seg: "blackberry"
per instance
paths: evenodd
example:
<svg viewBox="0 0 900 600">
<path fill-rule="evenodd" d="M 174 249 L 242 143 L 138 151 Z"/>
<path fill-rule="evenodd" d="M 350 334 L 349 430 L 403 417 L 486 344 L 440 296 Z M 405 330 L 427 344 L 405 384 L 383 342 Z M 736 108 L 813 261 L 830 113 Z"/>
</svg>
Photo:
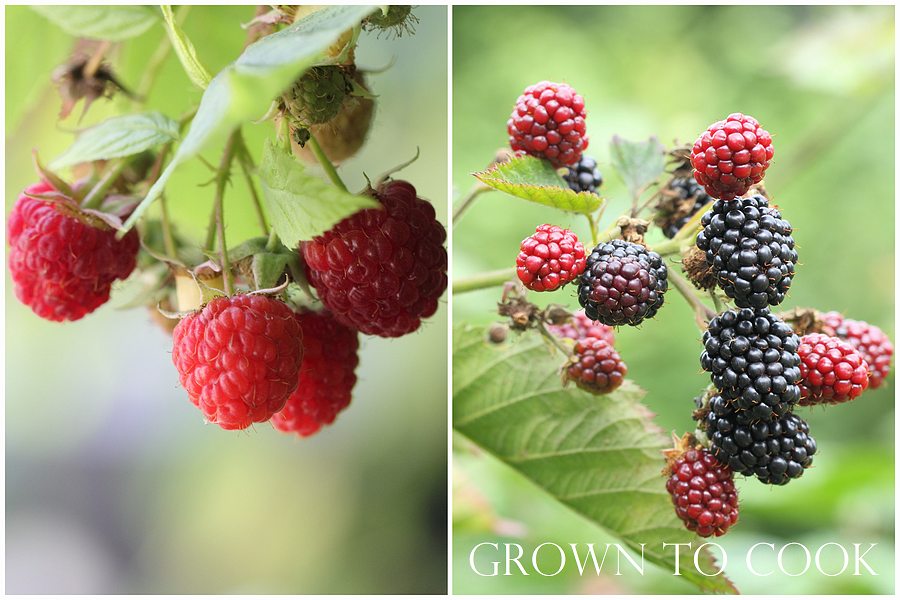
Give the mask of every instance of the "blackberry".
<svg viewBox="0 0 900 600">
<path fill-rule="evenodd" d="M 846 341 L 857 350 L 868 365 L 870 372 L 870 387 L 874 389 L 878 388 L 889 374 L 891 361 L 894 350 L 891 342 L 881 329 L 866 322 L 847 319 L 838 312 L 829 312 L 824 315 L 825 325 L 834 331 L 834 335 Z"/>
<path fill-rule="evenodd" d="M 755 310 L 746 308 L 726 311 L 711 320 L 703 338 L 705 349 L 701 356 L 701 367 L 711 374 L 711 380 L 723 398 L 755 420 L 772 421 L 787 414 L 800 397 L 800 357 L 798 353 L 799 338 L 787 324 L 767 309 Z"/>
<path fill-rule="evenodd" d="M 595 194 L 603 182 L 602 176 L 597 166 L 597 161 L 593 158 L 582 154 L 581 159 L 575 164 L 568 167 L 564 178 L 570 189 L 576 192 L 587 192 Z"/>
<path fill-rule="evenodd" d="M 756 195 L 729 201 L 717 200 L 702 219 L 703 231 L 697 236 L 696 245 L 706 253 L 706 259 L 716 277 L 719 287 L 740 307 L 762 308 L 782 302 L 791 284 L 797 257 L 790 223 L 782 218 L 778 210 L 769 206 L 765 196 Z"/>
<path fill-rule="evenodd" d="M 669 183 L 668 190 L 674 195 L 670 201 L 677 210 L 668 215 L 661 225 L 664 235 L 669 239 L 673 238 L 684 225 L 705 206 L 713 200 L 705 191 L 702 186 L 691 177 L 676 177 Z M 693 198 L 693 204 L 689 203 Z"/>
<path fill-rule="evenodd" d="M 627 372 L 627 366 L 611 344 L 603 339 L 587 337 L 577 341 L 571 358 L 564 373 L 564 382 L 572 381 L 581 389 L 597 395 L 607 394 L 618 388 L 622 383 Z"/>
<path fill-rule="evenodd" d="M 838 338 L 819 333 L 812 333 L 801 337 L 798 352 L 801 358 L 800 405 L 834 404 L 851 400 L 862 394 L 869 387 L 869 366 L 854 347 Z"/>
<path fill-rule="evenodd" d="M 579 301 L 589 319 L 611 326 L 637 325 L 655 315 L 664 302 L 664 294 L 667 289 L 667 269 L 660 255 L 638 244 L 622 240 L 614 240 L 596 246 L 587 259 L 585 270 L 579 281 L 578 293 Z"/>
<path fill-rule="evenodd" d="M 735 471 L 747 476 L 754 476 L 764 483 L 782 486 L 792 479 L 799 478 L 811 464 L 817 449 L 816 442 L 809 434 L 809 426 L 804 420 L 793 414 L 787 414 L 772 422 L 751 421 L 746 412 L 736 411 L 733 404 L 720 396 L 714 396 L 709 402 L 709 411 L 701 424 L 711 443 L 710 450 L 715 458 Z"/>
</svg>

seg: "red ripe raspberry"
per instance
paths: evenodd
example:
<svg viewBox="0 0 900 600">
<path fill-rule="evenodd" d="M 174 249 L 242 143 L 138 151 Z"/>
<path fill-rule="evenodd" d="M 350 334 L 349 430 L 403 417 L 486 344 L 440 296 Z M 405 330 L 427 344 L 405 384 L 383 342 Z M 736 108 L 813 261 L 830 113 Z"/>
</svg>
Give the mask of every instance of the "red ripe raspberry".
<svg viewBox="0 0 900 600">
<path fill-rule="evenodd" d="M 109 300 L 111 284 L 117 279 L 126 279 L 135 268 L 139 242 L 137 232 L 133 229 L 121 240 L 115 240 L 116 232 L 101 219 L 81 210 L 74 200 L 62 196 L 53 201 L 32 198 L 24 194 L 42 195 L 57 192 L 49 183 L 39 183 L 29 187 L 16 201 L 8 220 L 9 266 L 17 298 L 39 316 L 50 321 L 79 320 Z"/>
<path fill-rule="evenodd" d="M 583 338 L 576 342 L 573 355 L 564 374 L 564 380 L 573 381 L 580 388 L 591 393 L 600 395 L 612 392 L 621 385 L 627 372 L 627 367 L 613 347 L 603 339 L 591 338 Z"/>
<path fill-rule="evenodd" d="M 694 143 L 691 156 L 695 179 L 702 185 L 710 196 L 724 200 L 730 200 L 746 193 L 751 185 L 759 183 L 763 178 L 774 153 L 771 136 L 766 130 L 762 129 L 755 118 L 739 113 L 732 113 L 724 120 L 713 123 Z"/>
<path fill-rule="evenodd" d="M 838 312 L 829 312 L 823 316 L 826 326 L 832 329 L 837 337 L 846 341 L 858 351 L 869 367 L 869 384 L 872 389 L 878 388 L 890 372 L 891 359 L 894 351 L 892 344 L 884 332 L 877 327 L 865 322 L 846 319 Z"/>
<path fill-rule="evenodd" d="M 614 345 L 614 331 L 612 327 L 601 323 L 592 321 L 585 315 L 583 309 L 573 314 L 570 321 L 560 325 L 551 325 L 547 327 L 553 334 L 561 338 L 567 338 L 577 341 L 584 338 L 591 337 L 600 339 L 606 342 L 610 345 Z"/>
<path fill-rule="evenodd" d="M 825 403 L 838 403 L 850 400 L 860 395 L 869 385 L 868 365 L 858 352 L 849 344 L 837 338 L 819 333 L 812 333 L 801 337 L 799 348 L 801 378 L 799 384 L 801 393 L 799 404 L 806 405 Z"/>
<path fill-rule="evenodd" d="M 297 386 L 302 354 L 301 329 L 294 314 L 285 303 L 262 295 L 237 295 L 215 298 L 200 310 L 182 319 L 173 332 L 172 359 L 179 373 L 181 384 L 187 391 L 192 402 L 200 408 L 207 420 L 227 430 L 244 429 L 254 423 L 267 421 L 284 406 L 285 402 Z"/>
<path fill-rule="evenodd" d="M 303 437 L 311 436 L 320 430 L 322 426 L 331 424 L 339 413 L 350 404 L 352 391 L 356 381 L 355 369 L 358 363 L 358 335 L 356 331 L 342 325 L 327 313 L 303 312 L 295 316 L 302 332 L 303 359 L 299 372 L 299 381 L 296 389 L 288 399 L 283 409 L 272 417 L 271 422 L 277 430 L 287 433 L 295 433 Z"/>
<path fill-rule="evenodd" d="M 518 277 L 527 288 L 536 291 L 552 291 L 575 280 L 585 269 L 585 249 L 574 233 L 569 230 L 553 225 L 544 224 L 537 226 L 534 234 L 522 241 L 516 261 Z"/>
<path fill-rule="evenodd" d="M 584 98 L 566 84 L 543 81 L 527 88 L 518 99 L 507 125 L 511 148 L 517 152 L 547 159 L 556 167 L 572 165 L 578 162 L 589 141 L 586 132 Z"/>
<path fill-rule="evenodd" d="M 665 486 L 671 496 L 678 516 L 684 523 L 687 529 L 696 532 L 700 537 L 721 536 L 738 521 L 738 496 L 734 485 L 732 469 L 718 462 L 711 453 L 700 447 L 694 447 L 670 457 L 667 472 L 669 476 Z"/>
<path fill-rule="evenodd" d="M 436 220 L 434 209 L 430 203 L 416 196 L 416 189 L 406 181 L 391 181 L 380 186 L 372 195 L 383 205 L 383 209 L 365 209 L 343 220 L 329 231 L 300 246 L 311 284 L 315 287 L 322 302 L 340 322 L 364 333 L 384 337 L 398 337 L 419 329 L 422 319 L 432 316 L 437 310 L 438 300 L 447 286 L 447 253 L 443 245 L 447 235 L 444 227 Z"/>
</svg>

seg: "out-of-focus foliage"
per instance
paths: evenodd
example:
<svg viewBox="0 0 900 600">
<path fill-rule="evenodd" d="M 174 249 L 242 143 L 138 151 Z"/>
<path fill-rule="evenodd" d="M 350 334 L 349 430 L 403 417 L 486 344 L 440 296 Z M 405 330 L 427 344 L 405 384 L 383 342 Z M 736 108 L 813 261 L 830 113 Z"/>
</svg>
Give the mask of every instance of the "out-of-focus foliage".
<svg viewBox="0 0 900 600">
<path fill-rule="evenodd" d="M 547 7 L 458 7 L 454 9 L 454 184 L 459 198 L 476 182 L 470 174 L 483 170 L 498 148 L 506 145 L 505 124 L 518 94 L 528 85 L 543 79 L 567 82 L 585 97 L 590 149 L 606 176 L 601 191 L 610 201 L 602 228 L 629 206 L 629 192 L 620 178 L 612 174 L 609 141 L 615 134 L 634 141 L 656 135 L 663 144 L 690 143 L 710 123 L 736 111 L 752 114 L 774 135 L 776 155 L 765 182 L 771 197 L 794 226 L 801 261 L 784 307 L 817 306 L 874 323 L 894 338 L 894 9 L 890 7 Z M 754 481 L 740 481 L 741 521 L 720 542 L 731 558 L 726 572 L 743 593 L 892 593 L 894 584 L 894 374 L 884 386 L 847 405 L 803 411 L 820 446 L 812 471 L 784 488 L 770 489 Z M 617 540 L 560 505 L 503 464 L 460 441 L 454 457 L 454 590 L 463 593 L 681 593 L 697 591 L 679 579 L 648 565 L 646 576 L 580 577 L 573 566 L 558 577 L 477 577 L 468 566 L 468 553 L 478 541 L 516 541 L 529 549 L 544 541 L 612 543 Z M 616 345 L 629 366 L 629 376 L 649 391 L 644 400 L 666 431 L 692 431 L 692 399 L 709 381 L 699 368 L 700 336 L 686 303 L 672 289 L 657 317 L 638 328 L 620 328 Z M 493 192 L 483 195 L 462 218 L 454 231 L 454 278 L 513 266 L 519 242 L 539 223 L 550 222 L 576 230 L 582 239 L 590 238 L 586 219 Z M 879 576 L 753 577 L 743 560 L 746 550 L 759 540 L 781 544 L 796 540 L 814 549 L 825 542 L 879 544 L 868 556 Z M 454 298 L 454 321 L 490 323 L 501 291 L 497 287 Z M 737 23 L 752 25 L 752 40 L 724 40 L 716 35 Z M 578 307 L 574 288 L 529 299 Z M 540 43 L 523 43 L 522 31 L 540 31 Z M 658 229 L 648 241 L 652 244 L 663 239 Z"/>
</svg>

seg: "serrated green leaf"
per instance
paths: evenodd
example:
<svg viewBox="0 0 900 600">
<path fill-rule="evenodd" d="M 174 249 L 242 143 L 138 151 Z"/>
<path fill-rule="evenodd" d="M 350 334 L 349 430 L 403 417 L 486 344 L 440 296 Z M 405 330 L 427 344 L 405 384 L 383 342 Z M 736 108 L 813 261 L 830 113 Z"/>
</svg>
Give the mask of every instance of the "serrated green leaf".
<svg viewBox="0 0 900 600">
<path fill-rule="evenodd" d="M 633 196 L 639 196 L 646 186 L 653 182 L 665 171 L 665 149 L 657 138 L 653 137 L 641 142 L 632 142 L 614 135 L 610 147 L 611 162 Z"/>
<path fill-rule="evenodd" d="M 76 37 L 115 41 L 120 41 L 142 34 L 159 21 L 159 14 L 150 6 L 130 5 L 107 5 L 101 6 L 79 5 L 36 5 L 31 8 L 49 20 L 65 32 Z"/>
<path fill-rule="evenodd" d="M 117 158 L 134 155 L 164 143 L 176 140 L 179 135 L 179 127 L 175 121 L 157 112 L 151 112 L 110 118 L 81 132 L 71 146 L 51 163 L 51 168 L 57 169 L 84 162 Z"/>
<path fill-rule="evenodd" d="M 453 330 L 453 428 L 518 471 L 573 510 L 620 538 L 629 547 L 639 553 L 643 542 L 645 559 L 674 573 L 674 547 L 663 548 L 662 543 L 693 543 L 696 550 L 700 539 L 686 530 L 676 515 L 661 472 L 665 465 L 661 451 L 672 444 L 652 422 L 652 414 L 640 401 L 645 392 L 629 381 L 612 394 L 598 397 L 561 383 L 560 368 L 565 359 L 534 332 L 525 333 L 500 344 L 488 343 L 485 329 L 462 325 Z M 680 559 L 681 576 L 709 592 L 737 593 L 725 576 L 707 577 L 694 570 L 693 553 L 683 549 Z M 701 553 L 701 568 L 710 574 L 718 571 L 711 553 Z"/>
<path fill-rule="evenodd" d="M 598 195 L 587 192 L 577 193 L 570 189 L 554 167 L 547 161 L 528 156 L 514 158 L 506 162 L 498 164 L 483 172 L 475 173 L 475 177 L 490 187 L 523 199 L 562 210 L 586 214 L 594 213 L 604 202 Z"/>
<path fill-rule="evenodd" d="M 309 240 L 330 229 L 342 219 L 366 208 L 377 208 L 381 205 L 371 197 L 351 194 L 341 190 L 313 174 L 289 152 L 277 145 L 271 140 L 267 140 L 259 167 L 259 174 L 263 197 L 272 225 L 283 244 L 290 248 L 295 248 L 300 240 Z"/>
<path fill-rule="evenodd" d="M 200 61 L 193 44 L 175 20 L 171 6 L 164 5 L 160 7 L 162 12 L 168 36 L 177 55 L 186 73 L 193 83 L 202 89 L 206 89 L 212 77 Z"/>
<path fill-rule="evenodd" d="M 246 48 L 240 57 L 217 74 L 210 82 L 203 95 L 197 112 L 184 139 L 172 159 L 139 206 L 124 224 L 126 230 L 133 226 L 154 200 L 158 198 L 175 169 L 206 147 L 226 138 L 241 124 L 258 118 L 266 112 L 274 98 L 310 67 L 322 61 L 325 51 L 338 40 L 345 31 L 357 25 L 369 14 L 375 10 L 375 6 L 342 6 L 330 5 L 299 20 L 289 27 L 263 38 Z"/>
</svg>

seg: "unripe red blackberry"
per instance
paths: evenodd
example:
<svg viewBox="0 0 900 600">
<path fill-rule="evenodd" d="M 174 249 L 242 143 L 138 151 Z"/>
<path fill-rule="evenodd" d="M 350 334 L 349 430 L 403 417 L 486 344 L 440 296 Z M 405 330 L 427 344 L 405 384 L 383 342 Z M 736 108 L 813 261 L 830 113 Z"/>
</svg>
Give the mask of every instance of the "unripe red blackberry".
<svg viewBox="0 0 900 600">
<path fill-rule="evenodd" d="M 554 225 L 544 224 L 536 227 L 535 233 L 522 241 L 516 261 L 516 274 L 525 287 L 534 291 L 552 291 L 576 279 L 585 268 L 585 252 L 582 244 L 574 233 L 569 230 Z"/>
<path fill-rule="evenodd" d="M 801 361 L 800 398 L 799 405 L 832 404 L 848 401 L 859 396 L 868 386 L 869 380 L 868 365 L 859 353 L 849 344 L 837 338 L 819 333 L 812 333 L 801 337 L 798 351 Z"/>
<path fill-rule="evenodd" d="M 866 322 L 846 319 L 838 312 L 829 312 L 824 315 L 825 325 L 832 329 L 837 337 L 847 342 L 859 352 L 868 365 L 870 377 L 869 384 L 872 389 L 878 388 L 889 374 L 891 361 L 894 349 L 888 337 L 877 327 Z"/>
<path fill-rule="evenodd" d="M 781 303 L 791 285 L 798 256 L 794 246 L 791 224 L 776 209 L 769 207 L 767 199 L 759 194 L 748 198 L 740 198 L 729 201 L 718 200 L 702 218 L 703 231 L 698 234 L 696 242 L 698 248 L 703 251 L 720 287 L 739 307 L 762 308 Z"/>
<path fill-rule="evenodd" d="M 744 411 L 754 420 L 771 421 L 787 414 L 799 399 L 800 359 L 798 353 L 799 339 L 787 324 L 768 310 L 741 309 L 726 311 L 711 320 L 703 338 L 705 349 L 701 356 L 701 367 L 711 374 L 712 382 L 723 397 L 737 409 Z"/>
<path fill-rule="evenodd" d="M 711 442 L 710 451 L 721 463 L 726 464 L 734 471 L 747 476 L 754 476 L 764 483 L 783 486 L 792 479 L 799 478 L 812 463 L 817 447 L 815 440 L 810 436 L 808 424 L 802 418 L 790 413 L 770 422 L 757 421 L 750 418 L 748 412 L 736 409 L 734 403 L 720 396 L 713 396 L 709 402 L 709 410 L 700 425 Z"/>
<path fill-rule="evenodd" d="M 655 315 L 664 302 L 664 294 L 667 289 L 667 269 L 660 255 L 638 244 L 622 240 L 614 240 L 596 246 L 587 259 L 585 269 L 579 281 L 578 294 L 580 303 L 589 318 L 611 326 L 637 325 Z"/>
<path fill-rule="evenodd" d="M 515 153 L 522 153 L 549 160 L 556 168 L 576 164 L 588 146 L 585 121 L 586 116 L 584 99 L 566 84 L 542 81 L 527 88 L 517 100 L 516 105 L 507 123 L 510 144 Z"/>
<path fill-rule="evenodd" d="M 730 200 L 746 193 L 752 185 L 759 183 L 763 178 L 774 154 L 771 135 L 765 130 L 761 128 L 757 120 L 750 116 L 739 113 L 733 113 L 724 120 L 713 123 L 695 142 L 691 154 L 691 162 L 694 169 L 694 177 L 706 190 L 710 196 L 724 200 Z"/>
<path fill-rule="evenodd" d="M 564 373 L 564 380 L 573 382 L 580 388 L 591 393 L 600 395 L 612 392 L 621 385 L 627 372 L 627 367 L 611 344 L 602 339 L 594 338 L 583 338 L 577 341 L 571 358 Z"/>
<path fill-rule="evenodd" d="M 586 192 L 597 194 L 598 190 L 603 182 L 602 176 L 597 166 L 597 161 L 593 158 L 583 154 L 578 162 L 567 167 L 564 179 L 570 189 L 576 192 Z"/>
<path fill-rule="evenodd" d="M 690 447 L 667 452 L 667 467 L 665 472 L 668 476 L 666 488 L 672 499 L 676 513 L 688 530 L 696 532 L 700 537 L 722 536 L 738 521 L 738 496 L 734 483 L 732 470 L 727 466 L 722 464 L 708 451 L 696 444 Z"/>
<path fill-rule="evenodd" d="M 362 210 L 341 221 L 327 232 L 300 245 L 309 278 L 322 302 L 338 321 L 363 333 L 385 337 L 398 337 L 419 329 L 422 319 L 432 316 L 438 308 L 438 301 L 447 286 L 447 254 L 443 245 L 447 234 L 442 224 L 436 220 L 433 205 L 416 196 L 416 189 L 408 182 L 395 180 L 383 184 L 370 193 L 382 204 L 382 208 Z"/>
<path fill-rule="evenodd" d="M 576 341 L 588 337 L 597 338 L 606 341 L 609 345 L 614 345 L 614 330 L 605 324 L 594 322 L 585 315 L 583 309 L 572 315 L 571 321 L 558 325 L 549 325 L 548 330 L 555 335 L 561 338 L 567 338 Z"/>
<path fill-rule="evenodd" d="M 109 300 L 111 287 L 115 280 L 127 278 L 135 268 L 139 244 L 138 233 L 133 229 L 120 240 L 116 240 L 116 231 L 97 216 L 81 209 L 74 200 L 61 195 L 54 201 L 33 198 L 28 195 L 44 195 L 58 193 L 50 184 L 42 182 L 29 187 L 18 198 L 8 219 L 7 232 L 10 248 L 8 258 L 10 272 L 17 298 L 41 318 L 53 321 L 75 321 L 92 312 Z"/>
</svg>

